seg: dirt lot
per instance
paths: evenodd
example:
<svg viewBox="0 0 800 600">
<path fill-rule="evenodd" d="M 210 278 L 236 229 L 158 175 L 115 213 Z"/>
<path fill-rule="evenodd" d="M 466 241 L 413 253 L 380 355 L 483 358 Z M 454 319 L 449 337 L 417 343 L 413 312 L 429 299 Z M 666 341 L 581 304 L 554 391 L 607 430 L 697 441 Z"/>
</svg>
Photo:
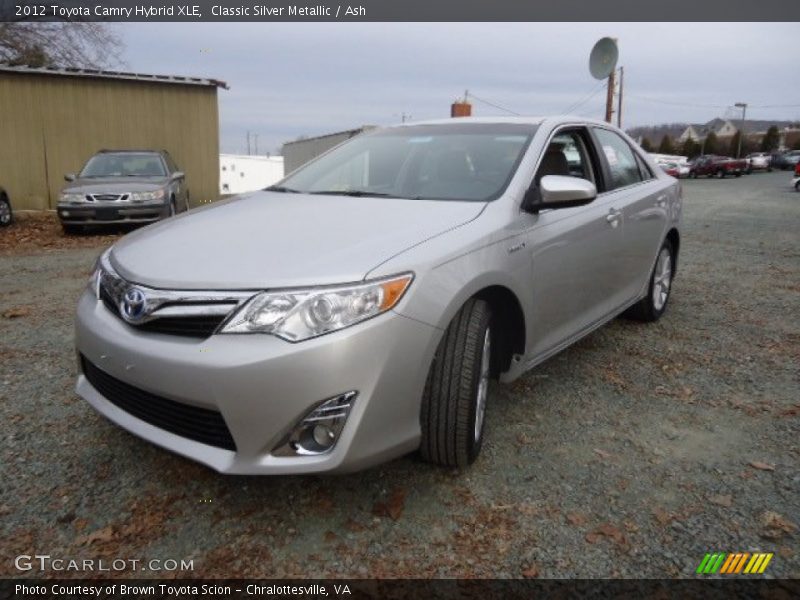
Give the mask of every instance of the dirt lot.
<svg viewBox="0 0 800 600">
<path fill-rule="evenodd" d="M 30 220 L 0 234 L 0 418 L 4 424 L 0 446 L 0 575 L 18 575 L 12 557 L 39 552 L 67 558 L 194 559 L 194 576 L 653 577 L 691 577 L 705 552 L 774 551 L 767 576 L 800 578 L 800 194 L 790 190 L 786 172 L 731 179 L 687 181 L 683 251 L 669 311 L 659 323 L 647 326 L 618 319 L 509 386 L 495 385 L 491 391 L 485 450 L 473 468 L 457 473 L 425 465 L 411 457 L 353 476 L 256 478 L 222 476 L 131 436 L 97 414 L 72 392 L 75 370 L 71 325 L 74 306 L 96 255 L 119 234 L 63 240 L 54 225 Z"/>
</svg>

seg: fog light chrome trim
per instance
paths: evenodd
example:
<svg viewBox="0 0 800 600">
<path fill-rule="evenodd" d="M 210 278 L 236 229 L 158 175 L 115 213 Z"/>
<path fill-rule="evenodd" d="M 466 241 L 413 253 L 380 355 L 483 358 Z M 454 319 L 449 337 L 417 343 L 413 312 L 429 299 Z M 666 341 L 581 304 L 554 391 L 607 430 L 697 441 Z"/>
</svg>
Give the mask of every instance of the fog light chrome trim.
<svg viewBox="0 0 800 600">
<path fill-rule="evenodd" d="M 338 441 L 357 395 L 357 391 L 350 391 L 323 401 L 305 415 L 293 429 L 289 435 L 273 450 L 272 454 L 276 456 L 316 456 L 326 454 L 332 451 Z"/>
</svg>

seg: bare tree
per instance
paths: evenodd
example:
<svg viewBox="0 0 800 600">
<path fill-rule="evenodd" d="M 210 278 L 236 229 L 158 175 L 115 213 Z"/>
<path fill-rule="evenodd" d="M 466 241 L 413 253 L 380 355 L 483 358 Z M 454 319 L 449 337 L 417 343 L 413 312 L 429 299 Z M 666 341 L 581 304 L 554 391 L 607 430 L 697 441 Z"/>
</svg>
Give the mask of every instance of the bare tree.
<svg viewBox="0 0 800 600">
<path fill-rule="evenodd" d="M 121 56 L 123 45 L 112 26 L 108 23 L 94 22 L 69 23 L 61 22 L 0 22 L 0 63 L 14 66 L 91 68 L 96 69 L 115 67 L 122 64 Z"/>
</svg>

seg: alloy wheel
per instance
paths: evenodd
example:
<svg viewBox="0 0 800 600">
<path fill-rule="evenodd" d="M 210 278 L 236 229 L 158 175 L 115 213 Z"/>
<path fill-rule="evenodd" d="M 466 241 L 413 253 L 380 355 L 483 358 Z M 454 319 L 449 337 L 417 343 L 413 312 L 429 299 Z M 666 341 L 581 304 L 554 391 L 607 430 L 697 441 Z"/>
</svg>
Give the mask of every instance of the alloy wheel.
<svg viewBox="0 0 800 600">
<path fill-rule="evenodd" d="M 672 257 L 669 248 L 664 247 L 659 254 L 654 273 L 652 292 L 652 297 L 653 305 L 656 311 L 661 311 L 664 307 L 667 301 L 669 294 L 672 276 Z"/>
<path fill-rule="evenodd" d="M 481 359 L 480 372 L 480 377 L 477 390 L 475 424 L 474 429 L 474 441 L 478 442 L 481 436 L 483 427 L 488 391 L 490 372 L 491 344 L 491 335 L 490 328 L 487 327 L 484 337 Z"/>
<path fill-rule="evenodd" d="M 4 199 L 0 199 L 0 224 L 7 225 L 11 220 L 11 211 L 8 203 Z"/>
</svg>

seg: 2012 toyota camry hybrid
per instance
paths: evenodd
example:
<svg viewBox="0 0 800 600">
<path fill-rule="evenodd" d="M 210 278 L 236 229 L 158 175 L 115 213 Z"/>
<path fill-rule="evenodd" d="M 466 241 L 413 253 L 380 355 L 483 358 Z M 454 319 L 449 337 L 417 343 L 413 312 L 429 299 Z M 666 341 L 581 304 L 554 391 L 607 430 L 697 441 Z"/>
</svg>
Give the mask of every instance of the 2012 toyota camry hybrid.
<svg viewBox="0 0 800 600">
<path fill-rule="evenodd" d="M 138 436 L 225 473 L 267 474 L 353 471 L 417 450 L 425 460 L 449 467 L 471 464 L 481 449 L 490 378 L 509 382 L 622 312 L 644 321 L 656 321 L 666 310 L 679 252 L 682 197 L 679 182 L 663 173 L 631 139 L 607 123 L 566 118 L 464 118 L 391 127 L 361 135 L 317 158 L 269 189 L 203 207 L 129 234 L 101 256 L 77 310 L 78 393 L 106 417 Z"/>
</svg>

